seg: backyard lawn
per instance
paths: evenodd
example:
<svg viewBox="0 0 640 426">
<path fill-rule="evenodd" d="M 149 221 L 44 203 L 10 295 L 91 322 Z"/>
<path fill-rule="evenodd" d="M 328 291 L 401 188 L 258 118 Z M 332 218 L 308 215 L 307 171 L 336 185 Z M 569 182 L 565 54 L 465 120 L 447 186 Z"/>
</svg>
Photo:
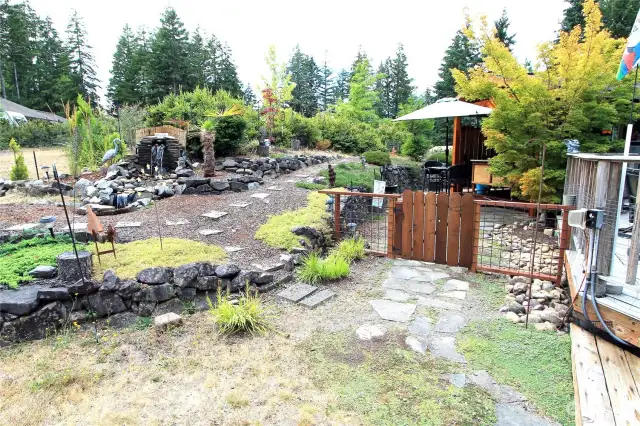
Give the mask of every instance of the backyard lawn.
<svg viewBox="0 0 640 426">
<path fill-rule="evenodd" d="M 63 150 L 59 148 L 23 148 L 22 152 L 25 158 L 25 163 L 29 172 L 30 179 L 34 179 L 37 177 L 35 165 L 33 158 L 33 152 L 35 151 L 38 163 L 38 167 L 45 165 L 50 167 L 55 163 L 60 173 L 68 173 L 68 166 L 67 159 Z M 0 177 L 9 177 L 11 168 L 14 163 L 13 154 L 11 151 L 0 151 Z M 42 170 L 38 170 L 41 178 L 45 178 Z M 49 169 L 50 176 L 52 176 L 52 169 Z"/>
</svg>

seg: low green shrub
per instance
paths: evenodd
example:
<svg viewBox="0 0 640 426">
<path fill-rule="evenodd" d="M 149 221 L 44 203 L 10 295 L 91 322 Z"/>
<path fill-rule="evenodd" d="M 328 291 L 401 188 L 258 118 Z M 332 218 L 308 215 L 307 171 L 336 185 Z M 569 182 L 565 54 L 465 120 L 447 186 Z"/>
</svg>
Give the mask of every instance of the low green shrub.
<svg viewBox="0 0 640 426">
<path fill-rule="evenodd" d="M 362 238 L 357 238 L 353 239 L 347 239 L 340 242 L 338 246 L 336 251 L 337 255 L 345 259 L 349 262 L 362 259 L 365 257 L 365 240 Z"/>
<path fill-rule="evenodd" d="M 258 296 L 252 293 L 247 286 L 246 291 L 234 305 L 227 297 L 222 295 L 219 289 L 215 307 L 208 297 L 207 300 L 209 307 L 209 311 L 214 318 L 220 334 L 226 335 L 247 332 L 253 335 L 258 334 L 265 334 L 270 328 L 269 318 Z"/>
<path fill-rule="evenodd" d="M 315 145 L 315 148 L 319 150 L 328 150 L 331 146 L 332 144 L 330 140 L 326 139 L 322 139 L 322 140 L 317 141 Z"/>
<path fill-rule="evenodd" d="M 25 163 L 24 156 L 20 153 L 16 158 L 13 166 L 10 172 L 10 179 L 14 181 L 21 180 L 28 180 L 29 176 L 27 167 Z"/>
<path fill-rule="evenodd" d="M 380 166 L 391 164 L 390 156 L 388 152 L 380 151 L 369 151 L 362 153 L 368 163 Z"/>
<path fill-rule="evenodd" d="M 346 259 L 337 253 L 334 253 L 323 259 L 318 253 L 313 252 L 305 257 L 298 272 L 298 276 L 301 281 L 313 284 L 322 281 L 336 280 L 348 276 L 350 271 L 349 263 Z"/>
<path fill-rule="evenodd" d="M 328 188 L 327 187 L 327 186 L 323 184 L 318 184 L 310 182 L 298 182 L 294 185 L 297 187 L 310 190 L 315 190 L 315 191 Z"/>
<path fill-rule="evenodd" d="M 443 150 L 438 152 L 434 152 L 430 154 L 427 155 L 426 160 L 441 161 L 439 162 L 445 163 L 446 161 L 446 154 Z"/>
<path fill-rule="evenodd" d="M 9 147 L 9 143 L 12 138 L 16 140 L 22 147 L 40 147 L 63 146 L 69 141 L 69 133 L 67 125 L 63 123 L 51 123 L 38 120 L 33 120 L 18 126 L 12 126 L 4 120 L 0 120 L 0 150 L 4 150 Z"/>
</svg>

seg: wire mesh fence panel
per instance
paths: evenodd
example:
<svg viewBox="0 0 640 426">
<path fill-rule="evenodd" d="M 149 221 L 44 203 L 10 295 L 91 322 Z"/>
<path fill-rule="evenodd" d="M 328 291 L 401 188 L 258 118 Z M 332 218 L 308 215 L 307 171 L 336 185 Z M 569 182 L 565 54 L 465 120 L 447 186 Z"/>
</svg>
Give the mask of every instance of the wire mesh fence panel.
<svg viewBox="0 0 640 426">
<path fill-rule="evenodd" d="M 519 203 L 492 201 L 475 201 L 477 208 L 475 218 L 474 240 L 475 270 L 517 275 L 554 281 L 559 284 L 561 280 L 563 256 L 569 239 L 565 213 L 571 207 L 548 204 L 541 204 L 539 211 L 535 203 Z"/>
</svg>

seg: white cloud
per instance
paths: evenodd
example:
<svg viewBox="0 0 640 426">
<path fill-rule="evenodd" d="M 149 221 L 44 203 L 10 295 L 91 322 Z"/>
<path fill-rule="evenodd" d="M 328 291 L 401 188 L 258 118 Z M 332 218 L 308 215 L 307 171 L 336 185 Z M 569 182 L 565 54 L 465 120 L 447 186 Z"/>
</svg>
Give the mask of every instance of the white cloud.
<svg viewBox="0 0 640 426">
<path fill-rule="evenodd" d="M 515 53 L 521 61 L 535 58 L 537 44 L 554 38 L 566 4 L 561 0 L 539 0 L 535 2 L 525 2 L 521 0 L 469 0 L 421 1 L 399 0 L 387 2 L 353 0 L 297 1 L 292 0 L 223 2 L 219 1 L 113 0 L 106 2 L 79 0 L 30 0 L 31 5 L 40 16 L 49 15 L 63 36 L 72 9 L 76 9 L 83 18 L 88 31 L 88 40 L 93 47 L 103 94 L 108 82 L 113 53 L 123 25 L 127 23 L 135 28 L 142 25 L 151 28 L 158 26 L 161 13 L 168 6 L 173 6 L 189 31 L 199 26 L 208 33 L 214 33 L 231 47 L 241 80 L 256 86 L 266 71 L 263 58 L 270 44 L 276 44 L 280 60 L 285 61 L 296 44 L 300 45 L 303 52 L 313 55 L 318 62 L 322 62 L 326 51 L 329 64 L 336 69 L 350 66 L 360 45 L 374 61 L 375 67 L 383 59 L 394 54 L 397 44 L 403 42 L 408 59 L 410 76 L 421 91 L 437 82 L 440 61 L 454 34 L 463 24 L 463 11 L 466 6 L 472 16 L 486 15 L 492 20 L 497 19 L 505 6 L 511 21 L 510 30 L 516 33 Z"/>
</svg>

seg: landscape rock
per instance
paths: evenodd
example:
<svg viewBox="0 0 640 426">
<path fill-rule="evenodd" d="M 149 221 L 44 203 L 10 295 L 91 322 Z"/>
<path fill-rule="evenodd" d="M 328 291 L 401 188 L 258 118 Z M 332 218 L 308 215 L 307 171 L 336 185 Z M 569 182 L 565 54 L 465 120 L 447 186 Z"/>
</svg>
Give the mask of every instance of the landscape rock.
<svg viewBox="0 0 640 426">
<path fill-rule="evenodd" d="M 219 283 L 219 278 L 215 276 L 202 276 L 196 279 L 195 286 L 196 290 L 203 291 L 217 290 Z"/>
<path fill-rule="evenodd" d="M 141 289 L 132 296 L 132 300 L 138 302 L 159 302 L 168 300 L 172 298 L 176 295 L 176 291 L 171 284 L 159 284 L 161 285 L 143 286 L 142 285 Z"/>
<path fill-rule="evenodd" d="M 55 332 L 55 329 L 62 324 L 66 316 L 67 311 L 61 302 L 56 301 L 46 305 L 39 310 L 28 315 L 20 317 L 12 321 L 4 323 L 0 336 L 8 340 L 15 341 L 19 341 L 45 338 Z"/>
<path fill-rule="evenodd" d="M 104 272 L 102 284 L 99 291 L 108 291 L 115 292 L 118 288 L 120 283 L 120 279 L 118 278 L 113 270 L 109 269 Z"/>
<path fill-rule="evenodd" d="M 89 279 L 85 279 L 84 282 L 80 279 L 72 284 L 67 285 L 68 292 L 73 296 L 81 296 L 90 294 L 94 293 L 99 290 L 101 284 Z"/>
<path fill-rule="evenodd" d="M 154 317 L 154 324 L 155 328 L 159 331 L 164 331 L 171 327 L 175 327 L 182 324 L 182 317 L 174 312 L 170 312 L 165 314 Z"/>
<path fill-rule="evenodd" d="M 525 312 L 525 308 L 521 304 L 514 301 L 513 302 L 509 302 L 507 305 L 510 312 L 513 312 L 517 314 L 524 314 Z"/>
<path fill-rule="evenodd" d="M 382 338 L 386 334 L 386 330 L 382 326 L 376 325 L 365 324 L 356 329 L 356 334 L 360 340 L 377 340 Z"/>
<path fill-rule="evenodd" d="M 224 265 L 220 265 L 215 268 L 215 273 L 218 277 L 223 278 L 232 278 L 240 273 L 240 269 L 237 265 L 233 264 L 226 264 Z"/>
<path fill-rule="evenodd" d="M 126 311 L 127 308 L 120 297 L 116 294 L 112 292 L 101 292 L 103 291 L 88 296 L 88 302 L 91 309 L 98 317 L 106 316 Z"/>
<path fill-rule="evenodd" d="M 154 285 L 158 284 L 162 284 L 170 282 L 172 278 L 172 271 L 170 268 L 162 267 L 153 267 L 142 270 L 138 273 L 137 278 L 141 283 Z"/>
<path fill-rule="evenodd" d="M 57 274 L 57 268 L 53 266 L 47 265 L 40 265 L 28 272 L 28 274 L 37 279 L 47 279 L 54 278 Z"/>
<path fill-rule="evenodd" d="M 14 290 L 0 291 L 0 312 L 10 313 L 16 315 L 26 315 L 34 311 L 38 305 L 38 293 L 43 286 L 27 286 Z"/>
<path fill-rule="evenodd" d="M 199 263 L 197 264 L 198 268 L 198 275 L 201 276 L 214 276 L 216 275 L 216 271 L 217 265 L 211 264 L 212 263 L 202 262 L 204 263 Z"/>
<path fill-rule="evenodd" d="M 38 301 L 46 303 L 54 301 L 70 300 L 71 296 L 68 291 L 67 287 L 43 287 L 38 292 Z"/>
<path fill-rule="evenodd" d="M 520 322 L 520 317 L 515 313 L 510 311 L 505 314 L 505 318 L 510 321 L 514 323 L 516 323 Z"/>
<path fill-rule="evenodd" d="M 182 288 L 189 287 L 194 287 L 196 282 L 198 278 L 199 270 L 199 265 L 194 263 L 192 264 L 187 264 L 176 267 L 173 271 L 173 281 L 174 285 Z"/>
<path fill-rule="evenodd" d="M 556 331 L 556 326 L 553 324 L 549 322 L 545 322 L 543 323 L 535 324 L 535 327 L 537 331 Z"/>
<path fill-rule="evenodd" d="M 562 319 L 554 309 L 548 308 L 541 312 L 541 319 L 546 322 L 549 322 L 553 324 L 557 327 L 561 325 L 562 323 Z"/>
<path fill-rule="evenodd" d="M 134 280 L 127 280 L 125 281 L 120 281 L 117 288 L 117 294 L 125 299 L 131 299 L 134 293 L 140 290 L 141 285 L 138 281 Z"/>
<path fill-rule="evenodd" d="M 240 291 L 244 290 L 246 286 L 250 283 L 255 282 L 255 279 L 259 277 L 259 273 L 254 271 L 246 271 L 244 272 L 240 272 L 236 277 L 232 279 L 227 289 L 231 292 Z"/>
</svg>

